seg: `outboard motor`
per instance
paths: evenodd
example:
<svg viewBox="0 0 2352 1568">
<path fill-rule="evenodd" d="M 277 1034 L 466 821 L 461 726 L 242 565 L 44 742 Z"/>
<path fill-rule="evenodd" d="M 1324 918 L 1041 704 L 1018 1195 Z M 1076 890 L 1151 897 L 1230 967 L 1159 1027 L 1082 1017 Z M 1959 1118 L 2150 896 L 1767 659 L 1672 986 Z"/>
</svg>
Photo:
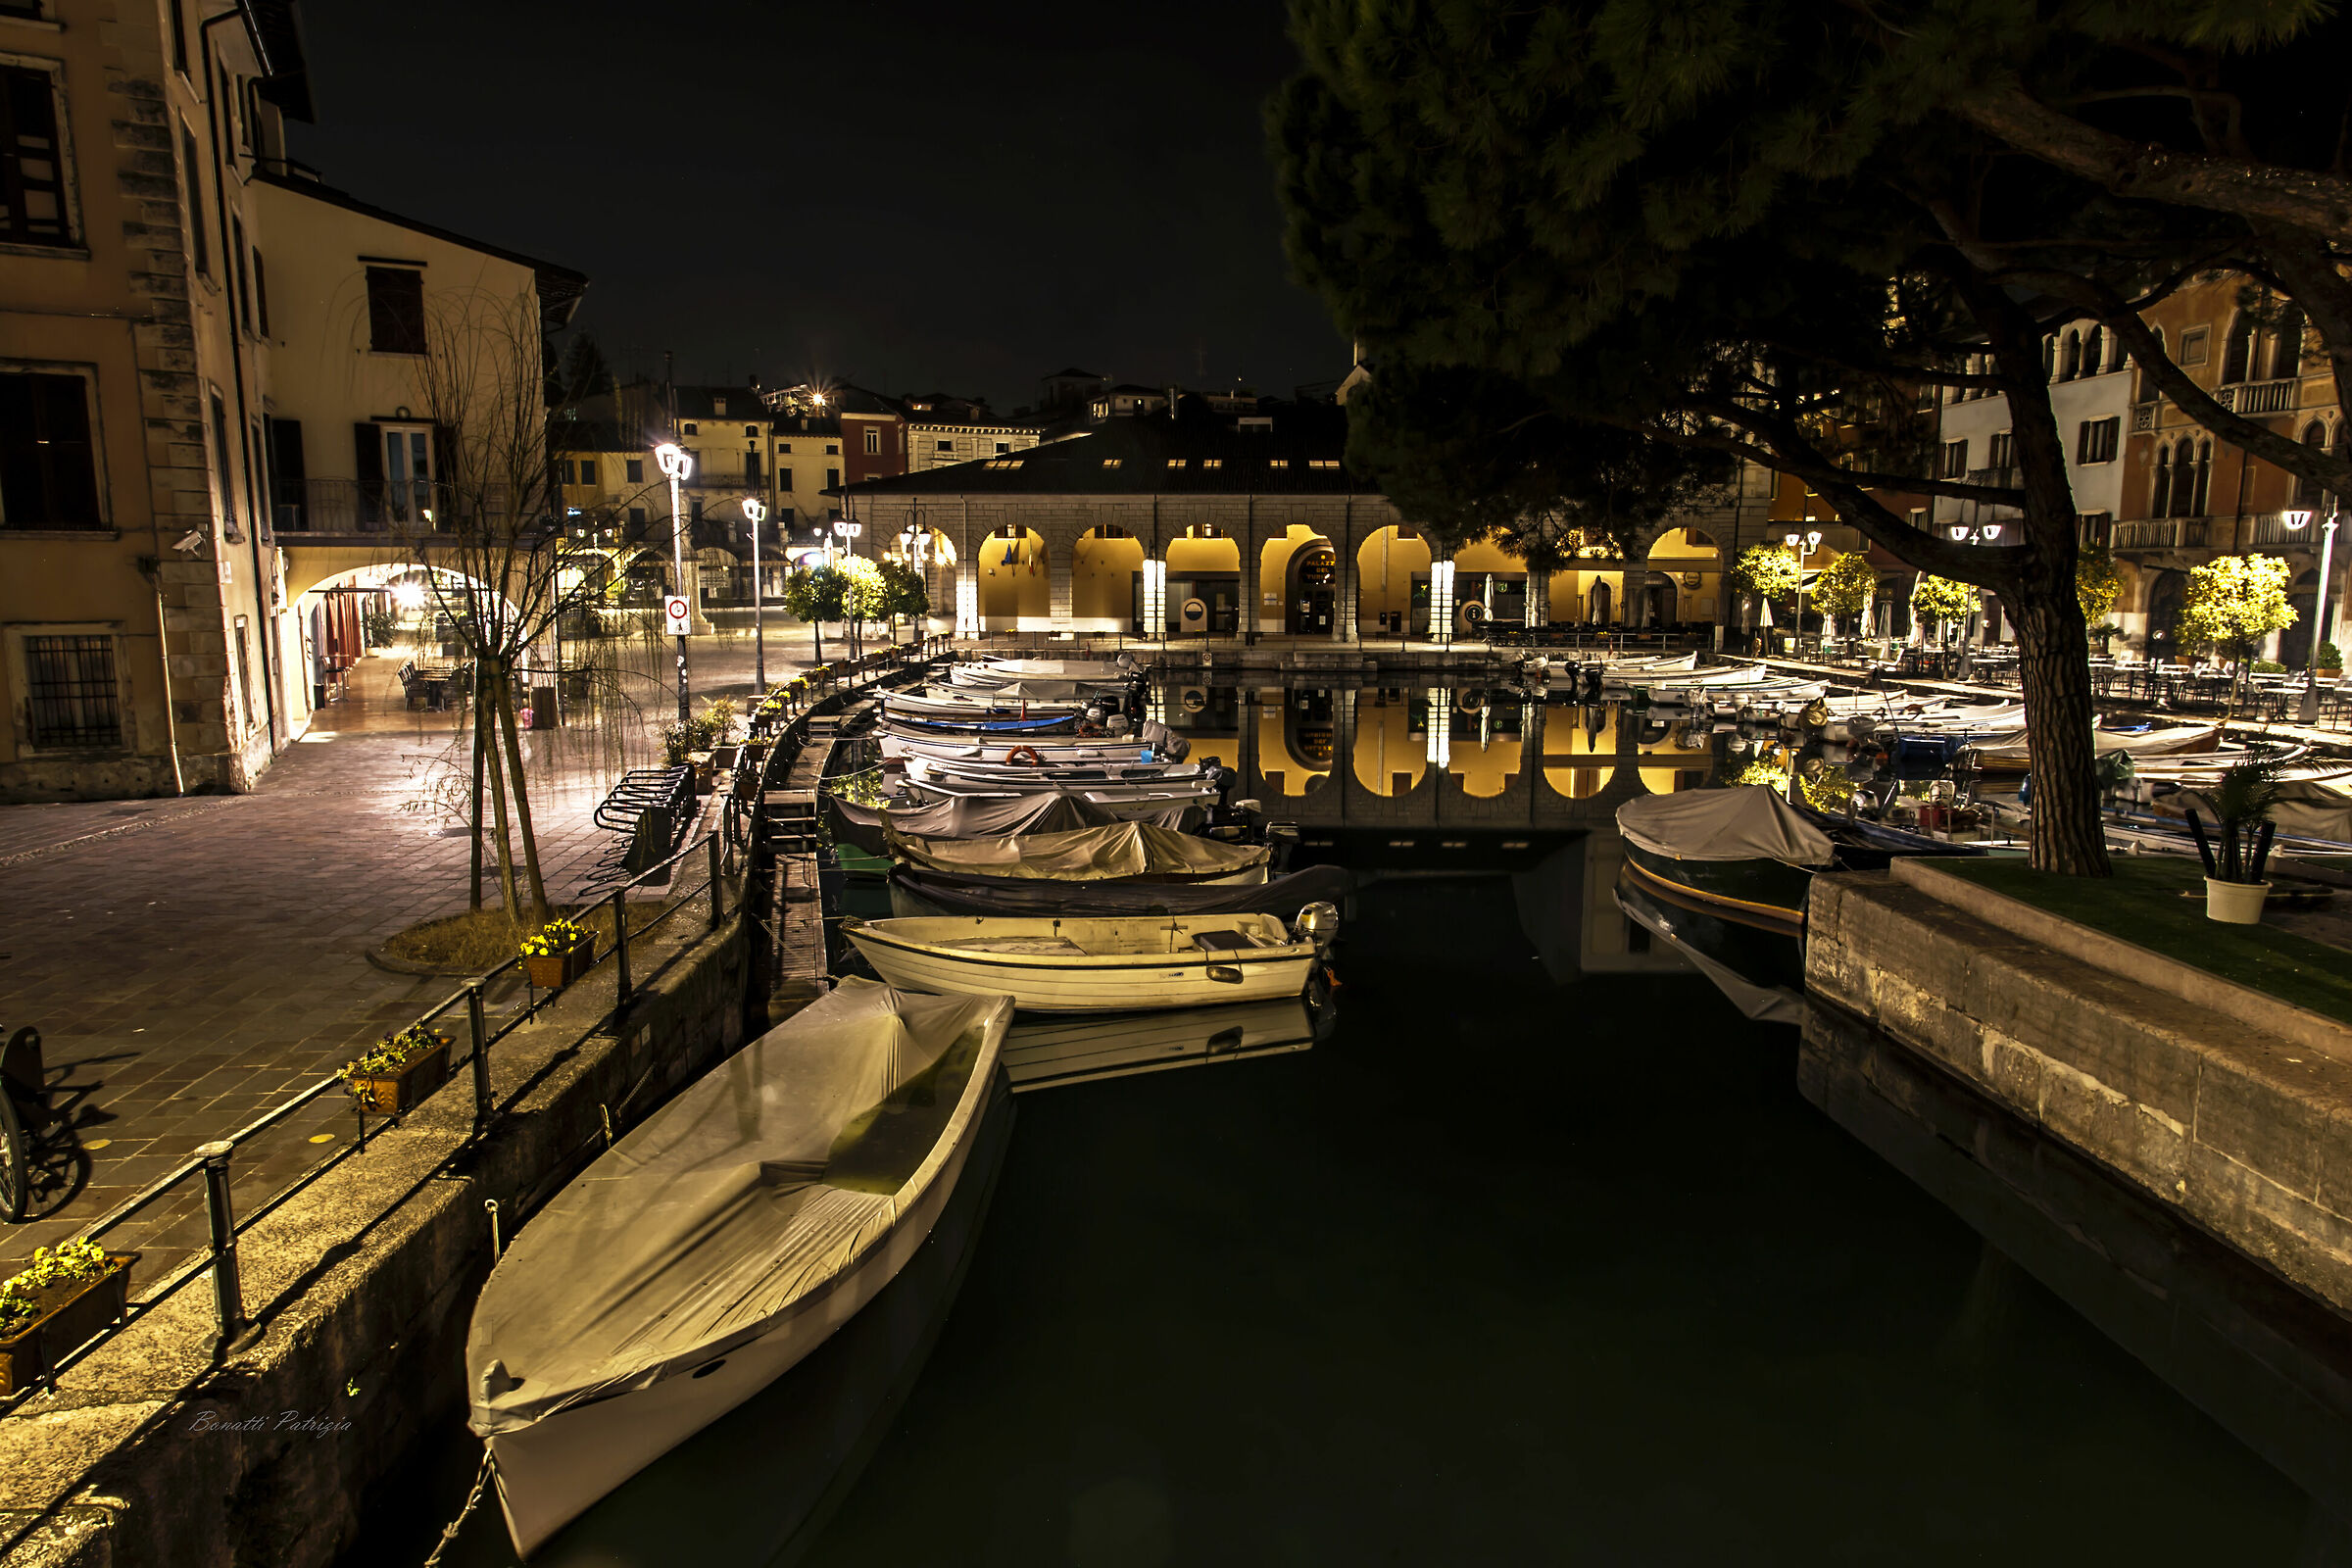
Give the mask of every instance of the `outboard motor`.
<svg viewBox="0 0 2352 1568">
<path fill-rule="evenodd" d="M 1082 714 L 1085 721 L 1098 725 L 1103 725 L 1107 716 L 1103 708 L 1098 703 L 1089 706 Z"/>
<path fill-rule="evenodd" d="M 1340 931 L 1341 917 L 1338 908 L 1330 903 L 1317 902 L 1301 906 L 1292 925 L 1291 933 L 1296 941 L 1313 943 L 1319 956 L 1326 956 Z"/>
<path fill-rule="evenodd" d="M 1296 823 L 1267 823 L 1263 828 L 1264 841 L 1271 851 L 1271 869 L 1274 875 L 1287 874 L 1299 842 L 1299 829 Z M 1262 822 L 1263 816 L 1255 800 L 1240 803 L 1250 818 Z"/>
<path fill-rule="evenodd" d="M 1103 722 L 1106 734 L 1114 738 L 1123 737 L 1130 733 L 1133 727 L 1129 718 L 1123 713 L 1110 714 Z"/>
<path fill-rule="evenodd" d="M 1597 662 L 1586 665 L 1583 672 L 1586 701 L 1590 703 L 1596 703 L 1601 700 L 1603 684 L 1603 666 Z"/>
</svg>

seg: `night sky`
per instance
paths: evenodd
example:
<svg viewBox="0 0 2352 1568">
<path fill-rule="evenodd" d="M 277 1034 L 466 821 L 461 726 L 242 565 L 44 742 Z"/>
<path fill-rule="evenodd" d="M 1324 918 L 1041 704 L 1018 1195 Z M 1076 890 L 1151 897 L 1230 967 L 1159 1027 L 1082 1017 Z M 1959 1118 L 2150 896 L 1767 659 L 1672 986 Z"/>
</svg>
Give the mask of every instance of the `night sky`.
<svg viewBox="0 0 2352 1568">
<path fill-rule="evenodd" d="M 658 373 L 666 347 L 681 381 L 849 379 L 880 391 L 984 394 L 1005 409 L 1035 400 L 1037 376 L 1070 364 L 1131 381 L 1252 386 L 1275 395 L 1346 372 L 1348 350 L 1315 298 L 1287 276 L 1260 107 L 1295 63 L 1279 0 L 1030 6 L 724 3 L 676 8 L 593 0 L 560 6 L 421 0 L 391 8 L 343 2 L 303 8 L 318 125 L 292 127 L 294 156 L 319 167 L 328 182 L 388 209 L 588 272 L 593 282 L 576 325 L 595 334 L 616 371 Z"/>
</svg>

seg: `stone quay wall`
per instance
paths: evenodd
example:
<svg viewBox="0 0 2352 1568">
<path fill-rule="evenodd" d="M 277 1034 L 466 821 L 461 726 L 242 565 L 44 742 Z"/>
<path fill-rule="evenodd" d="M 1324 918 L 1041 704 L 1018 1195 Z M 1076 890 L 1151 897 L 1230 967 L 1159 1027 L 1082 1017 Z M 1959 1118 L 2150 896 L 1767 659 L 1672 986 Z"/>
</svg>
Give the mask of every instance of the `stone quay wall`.
<svg viewBox="0 0 2352 1568">
<path fill-rule="evenodd" d="M 507 1237 L 605 1146 L 607 1115 L 617 1134 L 744 1041 L 752 988 L 749 928 L 731 893 L 732 913 L 712 931 L 705 903 L 690 900 L 654 934 L 631 943 L 636 995 L 616 1021 L 610 960 L 491 1049 L 492 1100 L 508 1111 L 474 1149 L 465 1149 L 473 1109 L 466 1065 L 434 1096 L 244 1232 L 239 1249 L 247 1312 L 261 1322 L 216 1360 L 213 1291 L 201 1276 L 62 1375 L 57 1394 L 36 1396 L 0 1420 L 0 1563 L 6 1567 L 326 1568 L 354 1542 L 369 1494 L 431 1429 L 464 1408 L 463 1352 L 473 1299 L 493 1260 L 489 1200 Z"/>
<path fill-rule="evenodd" d="M 2337 1309 L 2352 1309 L 2352 1030 L 1969 884 L 1927 863 L 1898 862 L 1895 871 L 1816 876 L 1812 886 L 1806 965 L 1808 989 L 1818 998 L 1862 1018 Z"/>
</svg>

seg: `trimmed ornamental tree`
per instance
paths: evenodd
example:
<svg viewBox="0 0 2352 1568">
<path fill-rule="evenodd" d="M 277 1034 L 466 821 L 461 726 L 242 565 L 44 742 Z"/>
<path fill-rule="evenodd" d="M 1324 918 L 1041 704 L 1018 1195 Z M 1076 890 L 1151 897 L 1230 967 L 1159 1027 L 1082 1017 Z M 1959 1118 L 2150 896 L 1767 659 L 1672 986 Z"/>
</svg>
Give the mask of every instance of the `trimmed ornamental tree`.
<svg viewBox="0 0 2352 1568">
<path fill-rule="evenodd" d="M 838 569 L 844 580 L 844 612 L 850 631 L 853 658 L 861 657 L 863 629 L 866 622 L 883 618 L 887 612 L 890 591 L 880 567 L 871 558 L 850 555 L 842 558 Z"/>
<path fill-rule="evenodd" d="M 1930 574 L 1922 574 L 1912 590 L 1911 602 L 1915 615 L 1937 622 L 1939 633 L 1947 627 L 1964 624 L 1968 616 L 1981 609 L 1981 598 L 1977 588 L 1969 584 Z"/>
<path fill-rule="evenodd" d="M 786 612 L 813 628 L 813 663 L 822 664 L 822 622 L 845 619 L 848 583 L 840 571 L 828 565 L 795 568 L 784 575 L 780 600 Z"/>
<path fill-rule="evenodd" d="M 930 612 L 930 599 L 923 572 L 915 565 L 903 560 L 888 558 L 879 563 L 885 587 L 884 613 L 895 641 L 897 620 L 905 618 L 914 623 L 914 628 L 919 634 L 923 619 Z"/>
<path fill-rule="evenodd" d="M 1725 574 L 1735 587 L 1761 600 L 1787 600 L 1794 594 L 1801 581 L 1801 572 L 1794 557 L 1788 550 L 1770 545 L 1757 545 L 1740 552 Z"/>
<path fill-rule="evenodd" d="M 2286 598 L 2293 570 L 2285 559 L 2270 556 L 2222 557 L 2192 568 L 2176 631 L 2180 647 L 2214 650 L 2232 663 L 2232 694 L 2241 684 L 2256 645 L 2266 636 L 2293 624 L 2298 614 Z"/>
<path fill-rule="evenodd" d="M 1814 600 L 1824 615 L 1841 622 L 1850 616 L 1859 616 L 1866 611 L 1876 593 L 1878 573 L 1865 551 L 1842 552 L 1817 573 L 1812 590 Z"/>
<path fill-rule="evenodd" d="M 2104 643 L 2118 629 L 2106 619 L 2121 592 L 2123 581 L 2120 570 L 2108 550 L 2102 545 L 2085 552 L 2078 561 L 2076 581 L 2078 599 L 2091 636 Z"/>
</svg>

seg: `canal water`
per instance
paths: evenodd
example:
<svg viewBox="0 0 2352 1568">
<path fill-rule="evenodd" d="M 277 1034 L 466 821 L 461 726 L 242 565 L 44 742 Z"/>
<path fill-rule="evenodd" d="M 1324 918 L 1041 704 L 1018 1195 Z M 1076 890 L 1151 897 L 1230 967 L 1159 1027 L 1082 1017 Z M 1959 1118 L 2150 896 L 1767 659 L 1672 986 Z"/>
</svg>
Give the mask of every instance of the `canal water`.
<svg viewBox="0 0 2352 1568">
<path fill-rule="evenodd" d="M 2339 1320 L 1874 1036 L 1752 1023 L 1615 916 L 1592 876 L 1615 861 L 1606 827 L 1535 799 L 1519 824 L 1483 819 L 1509 792 L 1430 798 L 1418 828 L 1355 776 L 1360 795 L 1318 835 L 1368 871 L 1340 943 L 1337 1022 L 1310 1050 L 1021 1095 L 1016 1119 L 917 1267 L 811 1361 L 615 1494 L 533 1560 L 558 1564 L 1003 1565 L 1945 1562 L 2352 1563 L 2352 1340 Z M 479 1447 L 456 1425 L 371 1524 L 355 1563 L 417 1562 L 470 1481 Z M 1336 720 L 1330 750 L 1250 771 L 1271 815 L 1302 763 L 1323 760 L 1334 807 L 1354 774 L 1355 736 Z M 483 1505 L 444 1561 L 513 1563 L 494 1504 Z"/>
</svg>

